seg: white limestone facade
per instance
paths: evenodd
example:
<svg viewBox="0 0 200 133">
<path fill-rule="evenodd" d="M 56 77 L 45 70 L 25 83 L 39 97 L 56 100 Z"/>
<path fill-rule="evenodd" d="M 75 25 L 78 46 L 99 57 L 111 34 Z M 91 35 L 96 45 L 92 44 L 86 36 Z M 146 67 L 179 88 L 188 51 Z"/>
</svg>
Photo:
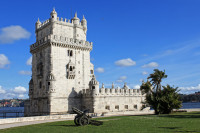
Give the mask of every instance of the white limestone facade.
<svg viewBox="0 0 200 133">
<path fill-rule="evenodd" d="M 97 113 L 113 111 L 139 110 L 142 105 L 141 103 L 144 99 L 144 95 L 141 94 L 140 90 L 128 89 L 126 85 L 122 88 L 114 89 L 114 84 L 111 89 L 105 89 L 103 85 L 99 90 L 99 82 L 95 80 L 94 71 L 94 67 L 90 60 L 90 52 L 93 46 L 92 42 L 88 42 L 86 39 L 87 31 L 87 22 L 85 18 L 81 20 L 77 17 L 77 12 L 72 20 L 59 18 L 54 8 L 48 20 L 42 23 L 38 20 L 35 25 L 36 42 L 30 46 L 30 51 L 32 55 L 32 78 L 29 83 L 29 100 L 25 104 L 25 116 L 35 115 L 54 114 L 71 113 L 72 109 L 74 106 L 80 109 L 84 109 L 89 108 L 91 112 Z"/>
</svg>

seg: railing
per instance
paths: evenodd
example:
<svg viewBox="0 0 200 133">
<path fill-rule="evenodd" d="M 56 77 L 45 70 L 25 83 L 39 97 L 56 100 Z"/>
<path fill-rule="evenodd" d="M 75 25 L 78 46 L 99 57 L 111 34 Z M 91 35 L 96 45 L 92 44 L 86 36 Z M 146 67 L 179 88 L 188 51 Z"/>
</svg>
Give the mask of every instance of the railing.
<svg viewBox="0 0 200 133">
<path fill-rule="evenodd" d="M 1 111 L 0 114 L 0 118 L 10 118 L 23 117 L 24 116 L 24 112 L 20 111 L 8 111 L 10 112 L 6 111 Z"/>
<path fill-rule="evenodd" d="M 24 117 L 24 112 L 22 111 L 0 111 L 0 119 L 5 118 L 11 118 Z M 52 113 L 46 112 L 29 112 L 30 116 L 39 116 L 54 115 L 62 115 L 69 114 L 69 112 L 50 112 Z"/>
</svg>

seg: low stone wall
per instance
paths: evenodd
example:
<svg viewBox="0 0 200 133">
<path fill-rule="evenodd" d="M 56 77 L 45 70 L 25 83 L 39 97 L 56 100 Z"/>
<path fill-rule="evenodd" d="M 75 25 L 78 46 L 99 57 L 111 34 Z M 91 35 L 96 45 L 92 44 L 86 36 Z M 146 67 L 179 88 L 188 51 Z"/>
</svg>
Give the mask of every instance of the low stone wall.
<svg viewBox="0 0 200 133">
<path fill-rule="evenodd" d="M 103 116 L 114 116 L 127 115 L 145 115 L 154 114 L 154 110 L 150 110 L 148 111 L 131 111 L 117 112 L 112 112 L 104 113 Z"/>
<path fill-rule="evenodd" d="M 195 108 L 191 109 L 182 109 L 174 110 L 174 111 L 187 112 L 191 112 L 200 111 L 200 108 Z"/>
<path fill-rule="evenodd" d="M 12 118 L 0 119 L 0 124 L 7 124 L 12 123 L 23 122 L 38 121 L 49 120 L 64 119 L 74 119 L 74 118 L 76 114 L 68 114 L 64 115 L 56 115 L 40 116 L 26 117 Z"/>
</svg>

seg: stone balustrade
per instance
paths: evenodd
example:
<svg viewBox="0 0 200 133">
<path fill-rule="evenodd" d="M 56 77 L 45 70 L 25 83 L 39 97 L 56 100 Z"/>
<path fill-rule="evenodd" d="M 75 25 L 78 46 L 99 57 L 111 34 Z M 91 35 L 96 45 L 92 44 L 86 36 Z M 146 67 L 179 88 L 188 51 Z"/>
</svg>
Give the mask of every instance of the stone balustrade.
<svg viewBox="0 0 200 133">
<path fill-rule="evenodd" d="M 107 88 L 100 88 L 95 95 L 98 96 L 142 96 L 141 90 L 139 89 L 126 89 L 120 88 L 122 89 Z M 83 96 L 92 96 L 93 93 L 92 90 L 87 89 L 83 89 L 82 92 Z"/>
<path fill-rule="evenodd" d="M 43 38 L 30 46 L 30 49 L 31 51 L 37 48 L 38 47 L 43 45 L 47 43 L 48 42 L 52 42 L 61 44 L 65 44 L 67 45 L 79 47 L 84 48 L 92 49 L 93 45 L 93 43 L 91 42 L 86 41 L 82 40 L 81 40 L 70 38 L 65 37 L 61 36 L 53 35 L 49 35 L 44 37 Z"/>
</svg>

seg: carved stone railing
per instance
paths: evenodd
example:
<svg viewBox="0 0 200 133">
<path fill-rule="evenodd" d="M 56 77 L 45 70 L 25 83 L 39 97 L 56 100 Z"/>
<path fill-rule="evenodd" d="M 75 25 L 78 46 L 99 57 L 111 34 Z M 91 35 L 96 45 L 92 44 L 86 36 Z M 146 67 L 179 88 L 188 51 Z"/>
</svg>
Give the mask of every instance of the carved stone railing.
<svg viewBox="0 0 200 133">
<path fill-rule="evenodd" d="M 56 43 L 59 46 L 63 46 L 61 47 L 66 46 L 66 47 L 69 46 L 73 46 L 79 48 L 85 48 L 91 50 L 93 46 L 93 43 L 91 42 L 86 41 L 82 40 L 81 40 L 70 38 L 65 37 L 61 36 L 53 35 L 50 35 L 46 36 L 41 39 L 35 43 L 30 46 L 30 51 L 31 51 L 39 47 L 44 45 L 48 42 L 52 43 Z"/>
</svg>

